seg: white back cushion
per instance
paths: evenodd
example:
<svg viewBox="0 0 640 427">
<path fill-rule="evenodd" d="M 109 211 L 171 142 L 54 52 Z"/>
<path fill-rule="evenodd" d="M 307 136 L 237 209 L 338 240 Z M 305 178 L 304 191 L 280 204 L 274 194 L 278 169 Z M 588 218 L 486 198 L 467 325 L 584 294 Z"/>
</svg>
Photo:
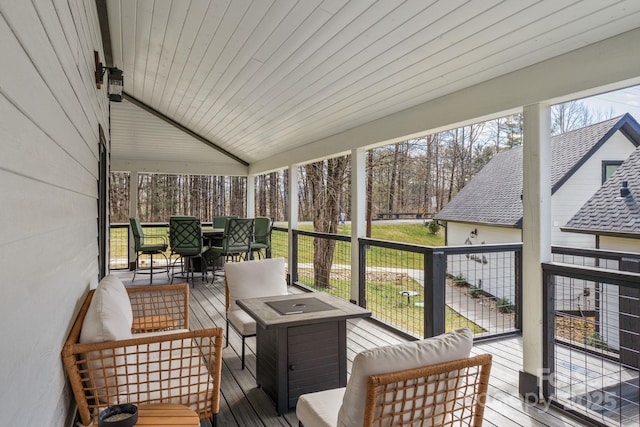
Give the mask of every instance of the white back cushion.
<svg viewBox="0 0 640 427">
<path fill-rule="evenodd" d="M 110 275 L 106 275 L 101 281 L 95 291 L 91 302 L 83 322 L 80 337 L 80 343 L 92 343 L 119 340 L 131 338 L 131 329 L 133 318 L 132 308 L 128 294 L 122 282 L 116 276 Z"/>
<path fill-rule="evenodd" d="M 236 304 L 236 300 L 246 298 L 255 298 L 267 296 L 287 295 L 287 288 L 284 264 L 284 257 L 250 261 L 226 263 L 224 266 L 229 295 L 229 311 L 241 309 Z"/>
<path fill-rule="evenodd" d="M 462 328 L 428 339 L 366 350 L 356 355 L 353 362 L 351 375 L 348 381 L 342 405 L 338 414 L 338 427 L 361 427 L 363 421 L 366 391 L 366 386 L 370 375 L 392 372 L 451 361 L 465 358 L 469 356 L 473 342 L 472 331 L 468 328 Z"/>
</svg>

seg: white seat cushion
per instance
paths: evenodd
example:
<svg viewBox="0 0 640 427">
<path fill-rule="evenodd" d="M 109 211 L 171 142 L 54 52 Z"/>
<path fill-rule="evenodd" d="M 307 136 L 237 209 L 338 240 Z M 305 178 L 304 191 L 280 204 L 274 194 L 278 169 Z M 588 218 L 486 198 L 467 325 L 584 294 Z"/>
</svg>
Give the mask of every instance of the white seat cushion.
<svg viewBox="0 0 640 427">
<path fill-rule="evenodd" d="M 299 421 L 303 423 L 304 427 L 335 427 L 337 424 L 338 412 L 340 408 L 346 388 L 340 388 L 305 394 L 299 397 L 296 407 L 296 414 Z"/>
<path fill-rule="evenodd" d="M 94 293 L 90 305 L 83 321 L 79 343 L 92 343 L 127 339 L 131 338 L 131 328 L 133 320 L 132 308 L 127 291 L 120 279 L 112 275 L 107 275 L 101 280 Z"/>
<path fill-rule="evenodd" d="M 227 318 L 235 328 L 239 334 L 244 335 L 256 335 L 256 323 L 254 319 L 242 309 L 238 309 L 236 310 L 230 310 L 227 314 Z"/>
<path fill-rule="evenodd" d="M 225 263 L 225 278 L 229 295 L 229 307 L 227 313 L 227 318 L 241 335 L 254 335 L 256 331 L 255 320 L 240 308 L 235 302 L 240 299 L 282 295 L 287 295 L 286 275 L 284 265 L 284 258 L 273 258 L 269 259 L 229 263 Z"/>
<path fill-rule="evenodd" d="M 268 259 L 249 261 L 225 263 L 225 279 L 227 282 L 229 294 L 230 310 L 240 309 L 236 304 L 236 300 L 246 298 L 253 298 L 278 295 L 287 295 L 286 277 L 284 265 L 284 258 L 273 258 Z"/>
<path fill-rule="evenodd" d="M 131 328 L 133 320 L 132 308 L 128 294 L 122 282 L 116 276 L 108 275 L 102 279 L 94 292 L 91 302 L 84 319 L 79 339 L 80 343 L 95 343 L 128 339 L 132 337 Z M 115 388 L 116 382 L 116 367 L 124 362 L 124 354 L 120 351 L 113 352 L 105 351 L 104 353 L 92 352 L 88 355 L 90 369 L 101 369 L 101 374 L 93 378 L 97 387 L 110 386 L 110 393 L 117 393 Z"/>
<path fill-rule="evenodd" d="M 342 404 L 338 416 L 338 427 L 361 427 L 364 415 L 366 388 L 369 376 L 377 374 L 417 368 L 423 366 L 437 364 L 469 357 L 473 342 L 473 336 L 470 328 L 462 328 L 428 339 L 366 350 L 356 355 L 353 362 L 351 375 L 348 381 Z"/>
</svg>

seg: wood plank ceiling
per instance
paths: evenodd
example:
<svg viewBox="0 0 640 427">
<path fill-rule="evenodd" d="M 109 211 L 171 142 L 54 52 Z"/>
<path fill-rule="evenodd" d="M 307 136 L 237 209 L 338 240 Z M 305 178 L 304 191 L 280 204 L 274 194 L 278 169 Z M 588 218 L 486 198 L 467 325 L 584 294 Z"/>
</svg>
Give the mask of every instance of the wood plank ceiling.
<svg viewBox="0 0 640 427">
<path fill-rule="evenodd" d="M 638 27 L 640 22 L 640 1 L 564 0 L 471 0 L 426 1 L 368 0 L 107 0 L 113 64 L 124 70 L 125 93 L 248 163 L 274 156 L 362 124 Z M 221 154 L 193 138 L 158 138 L 156 119 L 134 119 L 133 106 L 112 103 L 113 158 L 212 162 Z"/>
</svg>

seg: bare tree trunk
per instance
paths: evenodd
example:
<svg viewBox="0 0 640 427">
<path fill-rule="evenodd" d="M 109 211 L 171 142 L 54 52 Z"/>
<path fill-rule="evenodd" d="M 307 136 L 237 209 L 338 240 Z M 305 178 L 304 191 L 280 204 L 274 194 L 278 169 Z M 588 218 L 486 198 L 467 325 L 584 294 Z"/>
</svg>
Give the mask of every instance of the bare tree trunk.
<svg viewBox="0 0 640 427">
<path fill-rule="evenodd" d="M 278 212 L 279 195 L 278 188 L 279 188 L 278 181 L 278 173 L 273 172 L 268 175 L 267 183 L 268 195 L 267 205 L 268 209 L 265 211 L 265 215 L 267 215 L 273 219 L 278 217 Z"/>
<path fill-rule="evenodd" d="M 394 151 L 390 171 L 391 175 L 389 180 L 388 193 L 388 202 L 387 204 L 389 213 L 394 211 L 394 207 L 396 191 L 396 184 L 398 164 L 398 160 L 400 148 L 400 144 L 398 143 L 394 145 Z"/>
<path fill-rule="evenodd" d="M 345 173 L 350 158 L 344 156 L 306 165 L 305 169 L 311 194 L 311 200 L 314 204 L 313 215 L 314 230 L 321 232 L 335 234 L 337 230 L 339 219 L 339 195 L 345 179 Z M 315 238 L 314 243 L 314 284 L 320 288 L 330 286 L 330 275 L 335 247 L 335 240 Z"/>
</svg>

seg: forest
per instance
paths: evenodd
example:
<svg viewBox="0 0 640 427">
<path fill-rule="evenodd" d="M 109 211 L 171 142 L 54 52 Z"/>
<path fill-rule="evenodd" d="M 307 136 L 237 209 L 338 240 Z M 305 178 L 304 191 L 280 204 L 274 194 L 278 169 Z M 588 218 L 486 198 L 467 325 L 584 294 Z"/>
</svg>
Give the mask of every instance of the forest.
<svg viewBox="0 0 640 427">
<path fill-rule="evenodd" d="M 522 114 L 518 114 L 475 124 L 372 149 L 367 151 L 367 216 L 374 219 L 378 213 L 402 212 L 419 214 L 424 211 L 431 213 L 437 212 L 451 200 L 495 154 L 522 143 Z M 138 215 L 142 222 L 168 222 L 169 216 L 175 214 L 195 215 L 206 223 L 220 215 L 245 215 L 247 183 L 245 177 L 149 174 L 140 173 L 137 181 Z M 299 221 L 313 221 L 316 231 L 334 232 L 341 213 L 350 219 L 350 156 L 342 156 L 300 166 L 298 187 Z M 269 216 L 275 221 L 287 221 L 287 205 L 288 171 L 284 170 L 255 177 L 255 216 Z M 579 100 L 552 107 L 552 133 L 556 134 L 579 128 L 612 117 L 612 113 L 593 111 Z M 110 214 L 112 223 L 127 223 L 129 215 L 129 173 L 112 172 L 110 179 Z"/>
</svg>

